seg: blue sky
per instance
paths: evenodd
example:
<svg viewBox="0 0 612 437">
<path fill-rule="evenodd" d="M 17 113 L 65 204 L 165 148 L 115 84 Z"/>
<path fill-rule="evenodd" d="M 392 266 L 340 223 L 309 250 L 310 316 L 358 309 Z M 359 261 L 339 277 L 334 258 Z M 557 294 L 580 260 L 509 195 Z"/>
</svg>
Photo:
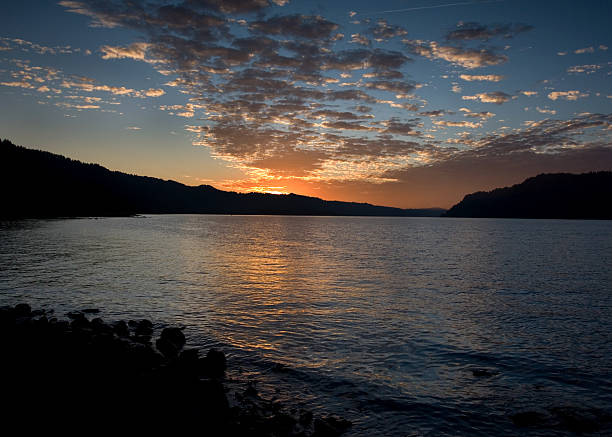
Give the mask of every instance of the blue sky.
<svg viewBox="0 0 612 437">
<path fill-rule="evenodd" d="M 450 206 L 468 192 L 515 183 L 541 172 L 612 169 L 611 87 L 612 3 L 605 1 L 412 1 L 344 2 L 188 0 L 184 1 L 38 1 L 4 2 L 0 8 L 0 137 L 118 170 L 241 191 L 295 192 L 331 199 L 360 201 L 405 207 Z"/>
</svg>

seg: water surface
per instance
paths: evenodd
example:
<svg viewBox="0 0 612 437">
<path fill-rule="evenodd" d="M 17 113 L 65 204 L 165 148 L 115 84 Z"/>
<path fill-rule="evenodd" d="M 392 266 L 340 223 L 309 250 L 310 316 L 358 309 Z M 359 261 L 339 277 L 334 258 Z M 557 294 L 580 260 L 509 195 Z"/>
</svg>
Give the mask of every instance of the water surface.
<svg viewBox="0 0 612 437">
<path fill-rule="evenodd" d="M 186 325 L 191 344 L 221 347 L 229 353 L 234 378 L 257 378 L 261 392 L 323 412 L 337 413 L 354 421 L 352 435 L 565 435 L 568 431 L 560 427 L 517 429 L 509 416 L 528 409 L 546 413 L 562 407 L 578 411 L 612 411 L 612 268 L 612 221 L 593 221 L 411 218 L 228 216 L 171 215 L 151 217 L 0 222 L 0 304 L 27 302 L 36 307 L 51 307 L 61 312 L 88 307 L 100 307 L 108 319 L 148 318 L 160 322 Z"/>
</svg>

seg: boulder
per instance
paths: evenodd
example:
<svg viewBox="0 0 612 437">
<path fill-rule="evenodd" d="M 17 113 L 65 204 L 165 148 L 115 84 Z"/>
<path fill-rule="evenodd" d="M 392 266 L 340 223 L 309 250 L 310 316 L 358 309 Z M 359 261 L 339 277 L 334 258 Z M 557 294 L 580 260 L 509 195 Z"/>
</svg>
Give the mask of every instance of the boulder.
<svg viewBox="0 0 612 437">
<path fill-rule="evenodd" d="M 181 328 L 171 327 L 170 328 L 166 328 L 162 330 L 161 334 L 161 338 L 165 339 L 171 342 L 180 349 L 185 345 L 186 340 Z"/>
<path fill-rule="evenodd" d="M 160 337 L 155 344 L 158 350 L 164 357 L 168 359 L 172 359 L 177 357 L 180 351 L 180 347 L 179 347 L 171 341 L 164 337 Z"/>
<path fill-rule="evenodd" d="M 31 313 L 31 308 L 28 304 L 22 303 L 21 304 L 17 304 L 14 309 L 14 312 L 16 317 L 20 317 L 29 316 Z"/>
<path fill-rule="evenodd" d="M 148 336 L 152 335 L 153 331 L 153 325 L 149 320 L 143 319 L 135 323 L 135 332 L 134 330 L 135 335 L 140 336 Z"/>
<path fill-rule="evenodd" d="M 223 352 L 213 348 L 209 350 L 205 358 L 200 360 L 200 368 L 202 373 L 206 376 L 213 378 L 223 378 L 227 365 L 225 354 Z"/>
<path fill-rule="evenodd" d="M 129 331 L 127 323 L 125 321 L 121 320 L 113 323 L 112 326 L 113 331 L 119 336 L 122 337 L 128 337 L 129 335 Z"/>
<path fill-rule="evenodd" d="M 82 312 L 86 314 L 95 314 L 100 313 L 100 310 L 96 308 L 87 308 L 82 310 Z"/>
</svg>

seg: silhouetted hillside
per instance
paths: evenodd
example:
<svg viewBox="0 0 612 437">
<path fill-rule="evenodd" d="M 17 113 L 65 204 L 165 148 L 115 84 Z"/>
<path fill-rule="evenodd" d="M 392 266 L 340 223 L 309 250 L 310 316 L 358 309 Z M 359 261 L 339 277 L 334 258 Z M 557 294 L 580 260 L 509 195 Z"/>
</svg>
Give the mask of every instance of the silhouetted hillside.
<svg viewBox="0 0 612 437">
<path fill-rule="evenodd" d="M 612 172 L 593 172 L 581 174 L 541 174 L 511 187 L 499 188 L 489 192 L 478 192 L 468 195 L 459 203 L 447 211 L 443 216 L 454 217 L 482 217 L 537 218 L 594 219 L 612 219 Z"/>
<path fill-rule="evenodd" d="M 255 193 L 237 193 L 218 190 L 211 186 L 203 185 L 196 187 L 187 186 L 177 182 L 127 174 L 109 170 L 97 164 L 86 164 L 51 153 L 20 147 L 5 139 L 0 144 L 0 170 L 3 196 L 0 218 L 39 217 L 112 216 L 139 214 L 172 213 L 266 214 L 319 215 L 411 216 L 438 216 L 444 211 L 439 209 L 414 209 L 410 210 L 359 203 L 332 201 L 292 194 L 282 195 Z"/>
</svg>

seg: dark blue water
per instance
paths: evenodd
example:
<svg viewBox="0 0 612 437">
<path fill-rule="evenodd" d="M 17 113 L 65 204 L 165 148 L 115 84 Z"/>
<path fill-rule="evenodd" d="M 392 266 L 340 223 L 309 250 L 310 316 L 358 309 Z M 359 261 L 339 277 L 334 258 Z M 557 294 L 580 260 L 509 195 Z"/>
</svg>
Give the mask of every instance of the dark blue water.
<svg viewBox="0 0 612 437">
<path fill-rule="evenodd" d="M 146 317 L 156 321 L 186 325 L 191 344 L 222 347 L 229 353 L 233 379 L 257 379 L 259 388 L 265 394 L 322 412 L 337 413 L 353 421 L 352 435 L 424 436 L 429 435 L 572 435 L 575 421 L 588 424 L 592 435 L 608 435 L 605 418 L 612 410 L 612 221 L 513 220 L 487 219 L 202 216 L 184 216 L 7 222 L 0 224 L 0 303 L 30 302 L 33 306 L 54 308 L 60 312 L 87 307 L 102 307 L 106 319 Z M 510 417 L 523 411 L 535 411 L 544 419 L 534 426 L 517 427 Z"/>
</svg>

